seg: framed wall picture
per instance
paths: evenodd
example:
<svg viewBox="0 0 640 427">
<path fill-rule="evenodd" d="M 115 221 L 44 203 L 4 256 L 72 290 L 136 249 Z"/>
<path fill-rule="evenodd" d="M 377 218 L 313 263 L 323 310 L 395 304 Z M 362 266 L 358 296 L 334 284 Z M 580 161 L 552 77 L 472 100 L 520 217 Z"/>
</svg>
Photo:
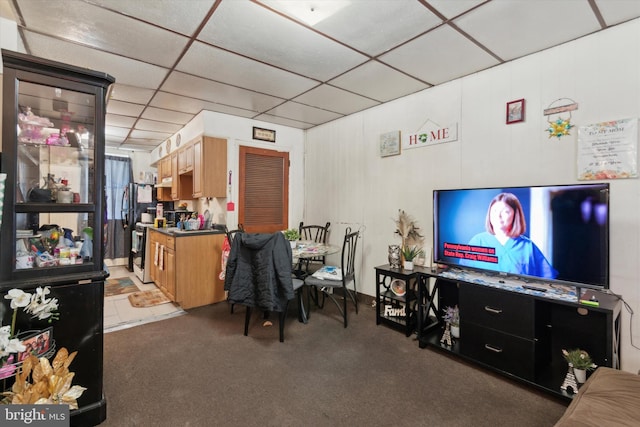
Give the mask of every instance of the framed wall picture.
<svg viewBox="0 0 640 427">
<path fill-rule="evenodd" d="M 253 139 L 271 142 L 275 142 L 276 140 L 276 131 L 274 130 L 266 129 L 257 127 L 253 127 Z"/>
<path fill-rule="evenodd" d="M 519 100 L 511 101 L 506 104 L 506 124 L 511 124 L 524 121 L 525 113 L 525 100 L 520 98 Z"/>
<path fill-rule="evenodd" d="M 395 155 L 399 155 L 401 151 L 400 131 L 392 131 L 380 135 L 379 152 L 380 156 L 383 157 L 391 156 Z"/>
</svg>

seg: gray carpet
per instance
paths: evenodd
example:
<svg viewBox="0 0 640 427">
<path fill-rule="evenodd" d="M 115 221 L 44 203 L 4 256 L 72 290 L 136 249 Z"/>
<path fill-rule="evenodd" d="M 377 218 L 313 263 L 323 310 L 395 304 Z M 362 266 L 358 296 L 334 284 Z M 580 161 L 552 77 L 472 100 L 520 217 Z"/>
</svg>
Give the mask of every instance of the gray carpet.
<svg viewBox="0 0 640 427">
<path fill-rule="evenodd" d="M 290 308 L 285 330 L 285 343 L 278 342 L 277 317 L 272 327 L 263 327 L 260 313 L 254 313 L 248 337 L 243 336 L 244 307 L 236 306 L 235 314 L 230 314 L 227 302 L 214 305 L 190 310 L 185 315 L 105 335 L 104 388 L 107 404 L 107 419 L 102 426 L 376 426 L 552 426 L 562 415 L 566 404 L 530 388 L 433 350 L 419 348 L 414 338 L 375 323 L 375 310 L 363 304 L 359 314 L 351 313 L 349 326 L 345 330 L 334 306 L 327 304 L 323 310 L 313 309 L 308 325 L 297 322 L 294 303 Z"/>
</svg>

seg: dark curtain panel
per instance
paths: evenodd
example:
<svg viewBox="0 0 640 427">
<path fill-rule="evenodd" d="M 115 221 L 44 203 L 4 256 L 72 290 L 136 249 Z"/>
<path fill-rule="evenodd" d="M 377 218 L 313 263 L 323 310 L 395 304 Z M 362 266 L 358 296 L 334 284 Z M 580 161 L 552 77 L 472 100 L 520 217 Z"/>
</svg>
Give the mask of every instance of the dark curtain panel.
<svg viewBox="0 0 640 427">
<path fill-rule="evenodd" d="M 130 248 L 125 248 L 125 240 L 124 236 L 125 230 L 122 223 L 123 215 L 123 198 L 124 192 L 128 185 L 132 180 L 132 170 L 131 159 L 127 157 L 110 156 L 108 154 L 105 159 L 105 184 L 106 206 L 107 221 L 106 226 L 106 241 L 105 258 L 112 259 L 128 257 Z M 130 232 L 127 228 L 126 232 Z"/>
</svg>

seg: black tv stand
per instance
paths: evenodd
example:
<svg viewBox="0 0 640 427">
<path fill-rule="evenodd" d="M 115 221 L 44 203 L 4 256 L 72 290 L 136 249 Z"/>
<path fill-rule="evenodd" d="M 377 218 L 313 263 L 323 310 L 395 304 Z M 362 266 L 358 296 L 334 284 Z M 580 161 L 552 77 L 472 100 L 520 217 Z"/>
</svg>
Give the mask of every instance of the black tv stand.
<svg viewBox="0 0 640 427">
<path fill-rule="evenodd" d="M 417 333 L 420 348 L 430 347 L 468 360 L 514 379 L 519 380 L 569 401 L 574 395 L 560 389 L 568 368 L 561 349 L 582 349 L 588 352 L 598 366 L 620 369 L 620 315 L 622 303 L 618 296 L 592 289 L 527 280 L 516 277 L 484 274 L 473 271 L 452 269 L 433 269 L 416 267 L 415 272 L 418 283 L 418 308 Z M 444 329 L 442 315 L 444 307 L 457 305 L 460 309 L 460 338 L 453 341 L 453 345 L 448 346 L 440 342 Z M 587 301 L 597 301 L 596 307 Z"/>
</svg>

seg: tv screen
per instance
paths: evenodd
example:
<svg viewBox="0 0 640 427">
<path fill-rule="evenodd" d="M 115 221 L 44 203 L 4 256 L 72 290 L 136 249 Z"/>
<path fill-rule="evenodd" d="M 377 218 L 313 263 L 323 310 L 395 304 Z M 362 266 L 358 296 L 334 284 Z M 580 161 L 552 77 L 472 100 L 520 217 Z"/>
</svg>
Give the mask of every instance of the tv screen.
<svg viewBox="0 0 640 427">
<path fill-rule="evenodd" d="M 434 262 L 444 264 L 553 281 L 567 282 L 609 288 L 609 183 L 591 183 L 574 185 L 435 190 L 433 194 L 434 220 Z"/>
</svg>

